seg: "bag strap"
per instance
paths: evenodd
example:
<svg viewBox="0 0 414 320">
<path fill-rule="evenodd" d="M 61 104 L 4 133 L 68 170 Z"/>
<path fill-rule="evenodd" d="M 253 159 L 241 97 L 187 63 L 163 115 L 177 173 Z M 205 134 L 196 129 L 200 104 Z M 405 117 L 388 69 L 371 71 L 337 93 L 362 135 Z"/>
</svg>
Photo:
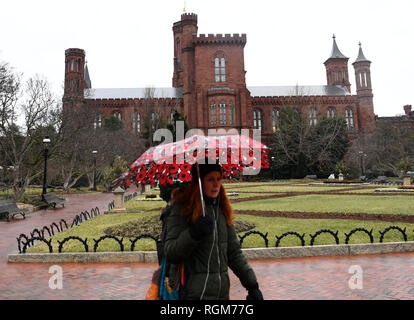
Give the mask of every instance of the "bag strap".
<svg viewBox="0 0 414 320">
<path fill-rule="evenodd" d="M 162 265 L 162 269 L 161 273 L 159 286 L 160 288 L 160 292 L 163 292 L 164 290 L 165 285 L 164 281 L 165 277 L 166 261 L 164 258 Z"/>
<path fill-rule="evenodd" d="M 182 262 L 180 266 L 181 282 L 181 286 L 184 287 L 184 263 Z"/>
</svg>

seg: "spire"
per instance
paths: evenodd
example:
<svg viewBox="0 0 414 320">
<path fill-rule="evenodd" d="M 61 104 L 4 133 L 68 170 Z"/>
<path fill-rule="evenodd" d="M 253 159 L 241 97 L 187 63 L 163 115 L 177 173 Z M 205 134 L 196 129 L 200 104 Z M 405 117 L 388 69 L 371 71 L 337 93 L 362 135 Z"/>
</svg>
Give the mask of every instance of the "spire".
<svg viewBox="0 0 414 320">
<path fill-rule="evenodd" d="M 355 62 L 353 63 L 358 62 L 370 62 L 364 55 L 362 49 L 361 42 L 359 42 L 359 51 L 358 56 Z"/>
<path fill-rule="evenodd" d="M 336 43 L 336 37 L 334 33 L 333 38 L 333 45 L 331 55 L 329 59 L 336 58 L 347 59 L 347 57 L 342 54 L 339 49 Z"/>
<path fill-rule="evenodd" d="M 86 83 L 87 87 L 87 88 L 91 88 L 91 82 L 88 69 L 87 65 L 87 61 L 85 64 L 85 66 L 84 79 Z"/>
</svg>

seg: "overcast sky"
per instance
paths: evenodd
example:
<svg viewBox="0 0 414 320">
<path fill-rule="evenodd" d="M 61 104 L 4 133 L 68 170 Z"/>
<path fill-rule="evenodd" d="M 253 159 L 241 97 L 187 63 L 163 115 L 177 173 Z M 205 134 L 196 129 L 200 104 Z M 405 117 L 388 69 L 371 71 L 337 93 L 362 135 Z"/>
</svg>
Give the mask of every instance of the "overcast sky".
<svg viewBox="0 0 414 320">
<path fill-rule="evenodd" d="M 325 0 L 292 0 L 286 1 L 268 0 L 116 0 L 73 0 L 69 1 L 53 0 L 2 0 L 0 26 L 0 61 L 8 62 L 26 77 L 40 74 L 48 79 L 57 93 L 61 94 L 64 75 L 64 51 L 68 48 L 81 48 L 85 50 L 93 88 L 128 88 L 152 86 L 157 87 L 171 87 L 173 67 L 173 41 L 172 24 L 179 20 L 186 2 L 186 11 L 198 14 L 198 33 L 246 33 L 245 62 L 247 86 L 296 85 L 326 85 L 326 75 L 323 63 L 329 56 L 332 48 L 332 34 L 336 35 L 337 44 L 342 53 L 350 59 L 348 64 L 352 94 L 356 91 L 353 65 L 358 53 L 358 42 L 361 42 L 365 57 L 372 61 L 371 70 L 375 113 L 380 116 L 389 116 L 403 113 L 403 104 L 414 104 L 414 33 L 414 0 L 349 0 L 345 1 Z"/>
</svg>

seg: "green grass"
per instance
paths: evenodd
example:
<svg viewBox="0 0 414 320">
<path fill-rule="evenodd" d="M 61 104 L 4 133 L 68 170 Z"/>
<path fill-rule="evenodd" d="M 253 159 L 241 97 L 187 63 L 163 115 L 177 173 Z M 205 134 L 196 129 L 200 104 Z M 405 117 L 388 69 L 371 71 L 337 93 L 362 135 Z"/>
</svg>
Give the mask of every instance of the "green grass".
<svg viewBox="0 0 414 320">
<path fill-rule="evenodd" d="M 140 198 L 144 198 L 144 196 L 139 196 L 135 198 L 134 198 L 124 204 L 128 212 L 129 211 L 145 211 L 152 210 L 165 207 L 167 203 L 164 201 L 136 201 L 136 199 Z"/>
<path fill-rule="evenodd" d="M 369 231 L 373 229 L 374 242 L 379 242 L 380 238 L 379 232 L 392 225 L 396 225 L 402 228 L 406 227 L 407 241 L 414 241 L 414 224 L 384 222 L 336 219 L 298 219 L 280 218 L 260 217 L 248 215 L 236 215 L 237 219 L 243 220 L 255 224 L 256 226 L 255 230 L 262 232 L 264 234 L 268 232 L 269 247 L 274 247 L 276 242 L 275 235 L 281 236 L 284 232 L 293 231 L 297 232 L 301 235 L 305 233 L 305 245 L 310 245 L 311 238 L 309 234 L 313 234 L 322 229 L 329 229 L 334 232 L 338 231 L 339 244 L 344 244 L 346 236 L 343 233 L 348 233 L 355 228 L 364 228 Z M 250 235 L 243 242 L 243 248 L 247 248 L 264 247 L 264 239 L 258 235 Z M 402 234 L 395 230 L 391 230 L 386 234 L 383 242 L 397 242 L 404 241 Z M 350 239 L 349 244 L 364 243 L 369 243 L 369 236 L 362 232 L 356 232 Z M 322 234 L 315 239 L 314 245 L 318 245 L 335 244 L 335 239 L 329 234 Z M 301 246 L 300 240 L 294 236 L 288 236 L 281 240 L 280 246 Z"/>
<path fill-rule="evenodd" d="M 47 193 L 55 193 L 59 195 L 74 194 L 94 193 L 97 192 L 103 191 L 105 190 L 101 189 L 99 187 L 97 191 L 90 190 L 87 188 L 73 188 L 71 189 L 67 192 L 63 192 L 63 190 L 61 189 L 51 188 L 47 188 Z M 42 193 L 43 188 L 27 188 L 23 196 L 40 196 Z M 12 189 L 10 189 L 6 190 L 0 191 L 0 197 L 5 196 L 10 196 L 14 195 Z"/>
<path fill-rule="evenodd" d="M 284 211 L 313 212 L 330 212 L 353 213 L 382 213 L 405 214 L 414 214 L 414 197 L 393 195 L 395 196 L 356 196 L 334 195 L 305 195 L 299 196 L 275 199 L 268 199 L 257 201 L 250 201 L 235 203 L 233 205 L 233 209 L 240 210 Z"/>
<path fill-rule="evenodd" d="M 94 239 L 98 240 L 101 236 L 105 235 L 104 230 L 111 226 L 126 223 L 130 221 L 136 220 L 142 217 L 157 215 L 160 213 L 127 213 L 125 214 L 114 214 L 100 215 L 90 220 L 84 222 L 79 225 L 64 231 L 52 237 L 52 242 L 53 252 L 58 252 L 59 245 L 57 240 L 61 241 L 65 238 L 71 236 L 76 236 L 84 239 L 88 238 L 87 243 L 89 248 L 89 252 L 93 252 L 95 242 L 92 240 Z M 119 244 L 115 241 L 111 239 L 106 239 L 101 241 L 98 248 L 98 252 L 103 251 L 120 251 Z M 71 240 L 64 244 L 62 252 L 85 252 L 84 247 L 78 240 Z M 156 246 L 154 241 L 149 239 L 142 239 L 137 242 L 136 250 L 149 250 L 155 250 Z M 41 243 L 27 250 L 27 252 L 48 252 L 48 247 L 42 243 Z M 123 242 L 126 251 L 129 251 L 131 243 L 126 237 Z"/>
</svg>

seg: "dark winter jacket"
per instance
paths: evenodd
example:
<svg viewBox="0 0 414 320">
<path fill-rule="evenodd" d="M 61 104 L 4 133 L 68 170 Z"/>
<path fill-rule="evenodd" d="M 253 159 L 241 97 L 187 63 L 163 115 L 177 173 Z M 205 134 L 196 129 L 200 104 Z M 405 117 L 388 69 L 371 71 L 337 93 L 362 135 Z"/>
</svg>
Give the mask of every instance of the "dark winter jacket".
<svg viewBox="0 0 414 320">
<path fill-rule="evenodd" d="M 167 221 L 167 231 L 164 251 L 167 261 L 170 265 L 169 274 L 170 285 L 175 288 L 179 279 L 179 264 L 184 262 L 184 278 L 185 284 L 181 292 L 181 299 L 205 299 L 212 300 L 229 299 L 229 293 L 230 283 L 228 273 L 228 266 L 238 276 L 243 286 L 247 289 L 255 286 L 257 282 L 254 272 L 247 262 L 241 250 L 239 241 L 235 232 L 234 226 L 227 226 L 225 218 L 218 204 L 218 200 L 205 197 L 206 213 L 215 220 L 214 232 L 202 240 L 198 241 L 192 238 L 189 232 L 189 221 L 179 213 L 183 209 L 183 204 L 175 204 Z"/>
</svg>

